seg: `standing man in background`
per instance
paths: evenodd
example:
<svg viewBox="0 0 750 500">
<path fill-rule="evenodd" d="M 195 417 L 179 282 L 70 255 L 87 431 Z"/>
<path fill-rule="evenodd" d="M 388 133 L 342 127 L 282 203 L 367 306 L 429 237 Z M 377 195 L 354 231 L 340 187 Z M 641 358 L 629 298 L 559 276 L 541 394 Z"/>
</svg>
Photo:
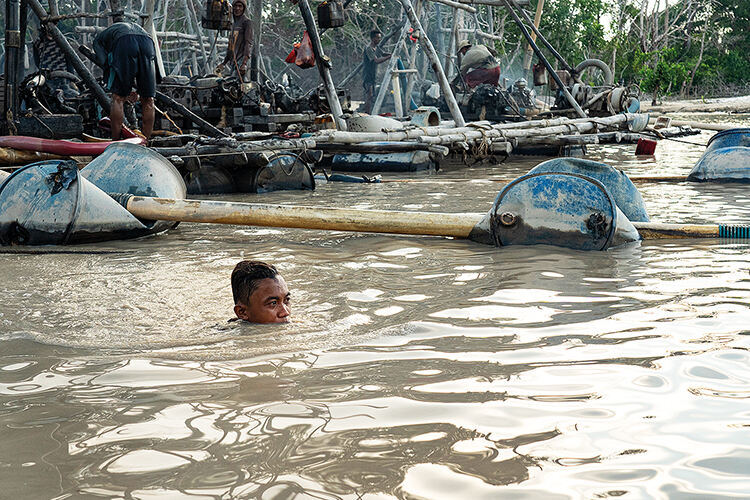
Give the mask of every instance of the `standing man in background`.
<svg viewBox="0 0 750 500">
<path fill-rule="evenodd" d="M 370 33 L 371 43 L 364 49 L 363 56 L 363 70 L 364 108 L 364 112 L 370 113 L 373 105 L 373 98 L 376 81 L 377 65 L 387 60 L 391 57 L 390 53 L 378 55 L 380 51 L 378 46 L 382 38 L 382 32 L 374 28 Z"/>
<path fill-rule="evenodd" d="M 246 72 L 250 61 L 253 37 L 251 22 L 247 15 L 247 5 L 246 0 L 234 0 L 232 7 L 232 11 L 234 20 L 225 58 L 216 68 L 216 73 L 221 75 L 226 65 L 230 65 L 229 75 L 238 74 L 240 80 L 244 81 L 244 76 Z"/>
<path fill-rule="evenodd" d="M 133 23 L 121 21 L 116 22 L 96 36 L 93 43 L 97 64 L 104 68 L 107 87 L 113 94 L 110 115 L 111 136 L 114 141 L 120 139 L 124 116 L 124 103 L 132 93 L 134 82 L 141 104 L 143 125 L 142 132 L 147 141 L 152 134 L 154 122 L 154 101 L 156 81 L 155 68 L 155 50 L 153 41 L 144 29 Z"/>
</svg>

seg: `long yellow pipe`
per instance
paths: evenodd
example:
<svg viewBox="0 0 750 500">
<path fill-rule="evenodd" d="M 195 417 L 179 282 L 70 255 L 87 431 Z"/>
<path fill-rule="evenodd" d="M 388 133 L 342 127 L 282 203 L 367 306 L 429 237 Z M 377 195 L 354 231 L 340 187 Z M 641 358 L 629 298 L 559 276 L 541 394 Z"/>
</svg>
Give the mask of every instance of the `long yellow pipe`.
<svg viewBox="0 0 750 500">
<path fill-rule="evenodd" d="M 149 220 L 164 220 L 257 226 L 400 234 L 442 236 L 466 238 L 484 214 L 468 213 L 439 213 L 315 207 L 244 203 L 206 200 L 182 200 L 133 196 L 127 202 L 126 209 L 138 218 Z"/>
<path fill-rule="evenodd" d="M 204 200 L 184 200 L 134 196 L 127 199 L 126 209 L 141 220 L 168 220 L 190 222 L 253 226 L 278 227 L 397 234 L 440 236 L 460 238 L 468 238 L 472 230 L 485 214 L 396 211 L 276 205 Z M 636 222 L 634 224 L 643 239 L 686 238 L 730 238 L 743 239 L 750 238 L 750 226 L 724 226 L 713 224 L 675 224 Z"/>
</svg>

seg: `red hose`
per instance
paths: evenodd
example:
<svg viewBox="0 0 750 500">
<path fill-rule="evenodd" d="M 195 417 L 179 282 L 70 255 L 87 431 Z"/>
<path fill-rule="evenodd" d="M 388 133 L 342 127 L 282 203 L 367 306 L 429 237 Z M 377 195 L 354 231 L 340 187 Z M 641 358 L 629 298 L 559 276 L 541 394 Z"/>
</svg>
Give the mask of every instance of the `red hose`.
<svg viewBox="0 0 750 500">
<path fill-rule="evenodd" d="M 130 128 L 123 124 L 121 127 L 121 138 L 129 138 L 140 137 L 133 132 Z M 111 128 L 111 122 L 109 117 L 103 117 L 99 122 L 99 128 L 105 129 L 109 132 Z"/>
<path fill-rule="evenodd" d="M 68 156 L 93 156 L 101 154 L 107 146 L 116 143 L 128 143 L 141 145 L 145 144 L 145 140 L 141 138 L 131 138 L 115 141 L 84 143 L 62 140 L 54 140 L 25 136 L 0 136 L 0 147 L 8 147 L 21 150 L 33 151 Z"/>
</svg>

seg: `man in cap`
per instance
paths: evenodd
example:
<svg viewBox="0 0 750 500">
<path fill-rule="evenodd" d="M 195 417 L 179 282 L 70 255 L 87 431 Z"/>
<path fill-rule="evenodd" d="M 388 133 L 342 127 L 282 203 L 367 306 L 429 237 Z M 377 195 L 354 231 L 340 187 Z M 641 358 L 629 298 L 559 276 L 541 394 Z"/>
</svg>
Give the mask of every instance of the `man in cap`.
<svg viewBox="0 0 750 500">
<path fill-rule="evenodd" d="M 460 59 L 459 69 L 460 74 L 469 88 L 473 88 L 481 84 L 486 83 L 497 86 L 499 81 L 500 69 L 498 64 L 490 50 L 484 45 L 478 44 L 474 45 L 467 40 L 463 40 L 458 44 L 457 53 Z"/>
<path fill-rule="evenodd" d="M 247 4 L 246 0 L 234 0 L 232 7 L 233 18 L 234 18 L 232 31 L 230 35 L 225 59 L 217 66 L 216 72 L 221 75 L 226 65 L 230 67 L 230 74 L 237 74 L 242 81 L 249 65 L 251 55 L 253 39 L 253 35 L 250 18 L 247 15 Z"/>
<path fill-rule="evenodd" d="M 110 114 L 111 137 L 115 140 L 120 139 L 124 115 L 124 103 L 131 95 L 134 84 L 141 103 L 143 124 L 142 133 L 148 139 L 153 131 L 154 119 L 154 101 L 156 81 L 154 43 L 146 31 L 139 26 L 130 22 L 118 21 L 97 35 L 93 43 L 97 64 L 104 69 L 108 89 L 113 93 Z"/>
</svg>

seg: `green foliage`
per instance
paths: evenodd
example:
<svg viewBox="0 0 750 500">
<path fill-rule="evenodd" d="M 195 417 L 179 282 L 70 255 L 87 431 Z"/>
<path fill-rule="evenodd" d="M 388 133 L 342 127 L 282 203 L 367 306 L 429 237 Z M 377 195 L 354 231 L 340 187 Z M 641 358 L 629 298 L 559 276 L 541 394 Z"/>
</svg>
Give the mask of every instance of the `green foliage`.
<svg viewBox="0 0 750 500">
<path fill-rule="evenodd" d="M 662 95 L 666 93 L 673 93 L 681 89 L 683 85 L 689 79 L 691 68 L 686 61 L 680 61 L 680 55 L 676 49 L 672 47 L 661 50 L 655 55 L 657 62 L 652 66 L 645 66 L 640 70 L 641 82 L 641 88 L 646 91 Z"/>
<path fill-rule="evenodd" d="M 743 83 L 750 82 L 750 61 L 747 50 L 743 51 L 737 49 L 731 49 L 717 61 L 719 66 L 724 69 L 723 74 L 727 82 L 734 83 Z"/>
<path fill-rule="evenodd" d="M 581 0 L 574 2 L 567 0 L 550 0 L 544 6 L 544 15 L 541 28 L 546 37 L 556 48 L 561 55 L 573 66 L 585 59 L 593 57 L 599 58 L 606 44 L 604 36 L 605 32 L 601 19 L 606 10 L 603 0 Z M 532 9 L 536 7 L 532 1 Z"/>
</svg>

